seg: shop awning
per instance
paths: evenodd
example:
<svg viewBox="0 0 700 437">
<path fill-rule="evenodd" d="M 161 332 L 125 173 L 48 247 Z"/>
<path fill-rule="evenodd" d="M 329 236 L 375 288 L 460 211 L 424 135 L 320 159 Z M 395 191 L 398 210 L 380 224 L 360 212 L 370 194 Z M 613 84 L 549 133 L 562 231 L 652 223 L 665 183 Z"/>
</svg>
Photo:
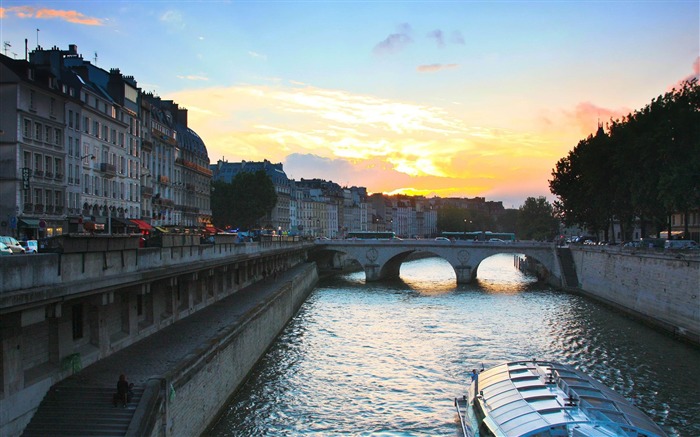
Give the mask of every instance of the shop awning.
<svg viewBox="0 0 700 437">
<path fill-rule="evenodd" d="M 128 220 L 116 217 L 111 217 L 112 226 L 120 227 L 133 228 L 137 227 L 137 225 Z"/>
<path fill-rule="evenodd" d="M 132 222 L 138 226 L 140 230 L 145 231 L 151 231 L 153 228 L 150 224 L 142 220 L 136 219 L 130 219 L 131 221 Z"/>
<path fill-rule="evenodd" d="M 19 224 L 24 227 L 31 228 L 39 228 L 39 224 L 40 220 L 39 219 L 23 218 L 19 220 Z"/>
</svg>

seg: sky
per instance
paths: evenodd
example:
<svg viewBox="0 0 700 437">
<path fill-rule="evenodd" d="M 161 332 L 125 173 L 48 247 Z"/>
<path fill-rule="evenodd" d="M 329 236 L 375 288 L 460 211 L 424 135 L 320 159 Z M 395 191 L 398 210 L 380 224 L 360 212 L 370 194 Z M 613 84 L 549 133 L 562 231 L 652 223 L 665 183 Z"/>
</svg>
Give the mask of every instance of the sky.
<svg viewBox="0 0 700 437">
<path fill-rule="evenodd" d="M 76 46 L 83 57 L 104 69 L 119 68 L 123 74 L 134 76 L 140 88 L 187 108 L 189 125 L 204 141 L 211 160 L 281 162 L 289 178 L 322 178 L 347 186 L 365 186 L 368 191 L 446 197 L 483 197 L 517 209 L 527 197 L 545 196 L 553 201 L 548 185 L 554 165 L 601 124 L 625 116 L 687 79 L 700 76 L 700 1 L 166 1 L 144 0 L 24 1 L 0 0 L 0 36 L 6 56 L 24 59 L 26 38 L 28 49 Z"/>
</svg>

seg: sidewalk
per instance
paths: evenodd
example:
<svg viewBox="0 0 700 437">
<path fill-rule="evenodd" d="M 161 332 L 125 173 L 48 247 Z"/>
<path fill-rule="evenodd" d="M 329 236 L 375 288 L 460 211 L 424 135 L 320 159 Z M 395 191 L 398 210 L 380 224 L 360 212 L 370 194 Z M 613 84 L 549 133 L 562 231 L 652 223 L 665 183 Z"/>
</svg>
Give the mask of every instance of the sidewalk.
<svg viewBox="0 0 700 437">
<path fill-rule="evenodd" d="M 125 374 L 128 380 L 138 387 L 143 386 L 149 378 L 163 375 L 173 369 L 189 355 L 194 353 L 210 340 L 214 339 L 223 331 L 240 321 L 246 313 L 268 299 L 278 290 L 280 285 L 290 280 L 306 265 L 302 264 L 279 274 L 276 278 L 270 277 L 243 289 L 165 328 L 142 340 L 119 351 L 83 369 L 74 375 L 58 383 L 57 386 L 115 387 L 120 374 Z"/>
</svg>

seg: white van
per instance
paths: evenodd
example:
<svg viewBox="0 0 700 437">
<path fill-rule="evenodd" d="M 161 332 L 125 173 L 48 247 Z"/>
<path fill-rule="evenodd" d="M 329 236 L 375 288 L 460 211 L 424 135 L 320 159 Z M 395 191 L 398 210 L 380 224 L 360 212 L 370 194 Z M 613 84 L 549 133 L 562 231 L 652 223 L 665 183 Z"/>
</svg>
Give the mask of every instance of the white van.
<svg viewBox="0 0 700 437">
<path fill-rule="evenodd" d="M 700 248 L 697 242 L 693 240 L 666 240 L 665 245 L 664 243 L 664 248 L 669 249 L 696 249 Z"/>
</svg>

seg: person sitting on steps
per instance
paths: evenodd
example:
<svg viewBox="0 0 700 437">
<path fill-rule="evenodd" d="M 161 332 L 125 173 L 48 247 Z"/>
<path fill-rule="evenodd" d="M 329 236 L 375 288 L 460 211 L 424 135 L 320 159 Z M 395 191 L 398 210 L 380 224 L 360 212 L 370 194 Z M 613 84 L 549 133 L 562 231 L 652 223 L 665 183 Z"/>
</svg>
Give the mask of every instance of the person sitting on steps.
<svg viewBox="0 0 700 437">
<path fill-rule="evenodd" d="M 121 402 L 123 407 L 126 407 L 128 402 L 130 402 L 132 395 L 132 389 L 134 385 L 133 383 L 128 383 L 125 375 L 121 374 L 117 383 L 117 392 L 113 396 L 113 403 L 115 407 Z"/>
</svg>

